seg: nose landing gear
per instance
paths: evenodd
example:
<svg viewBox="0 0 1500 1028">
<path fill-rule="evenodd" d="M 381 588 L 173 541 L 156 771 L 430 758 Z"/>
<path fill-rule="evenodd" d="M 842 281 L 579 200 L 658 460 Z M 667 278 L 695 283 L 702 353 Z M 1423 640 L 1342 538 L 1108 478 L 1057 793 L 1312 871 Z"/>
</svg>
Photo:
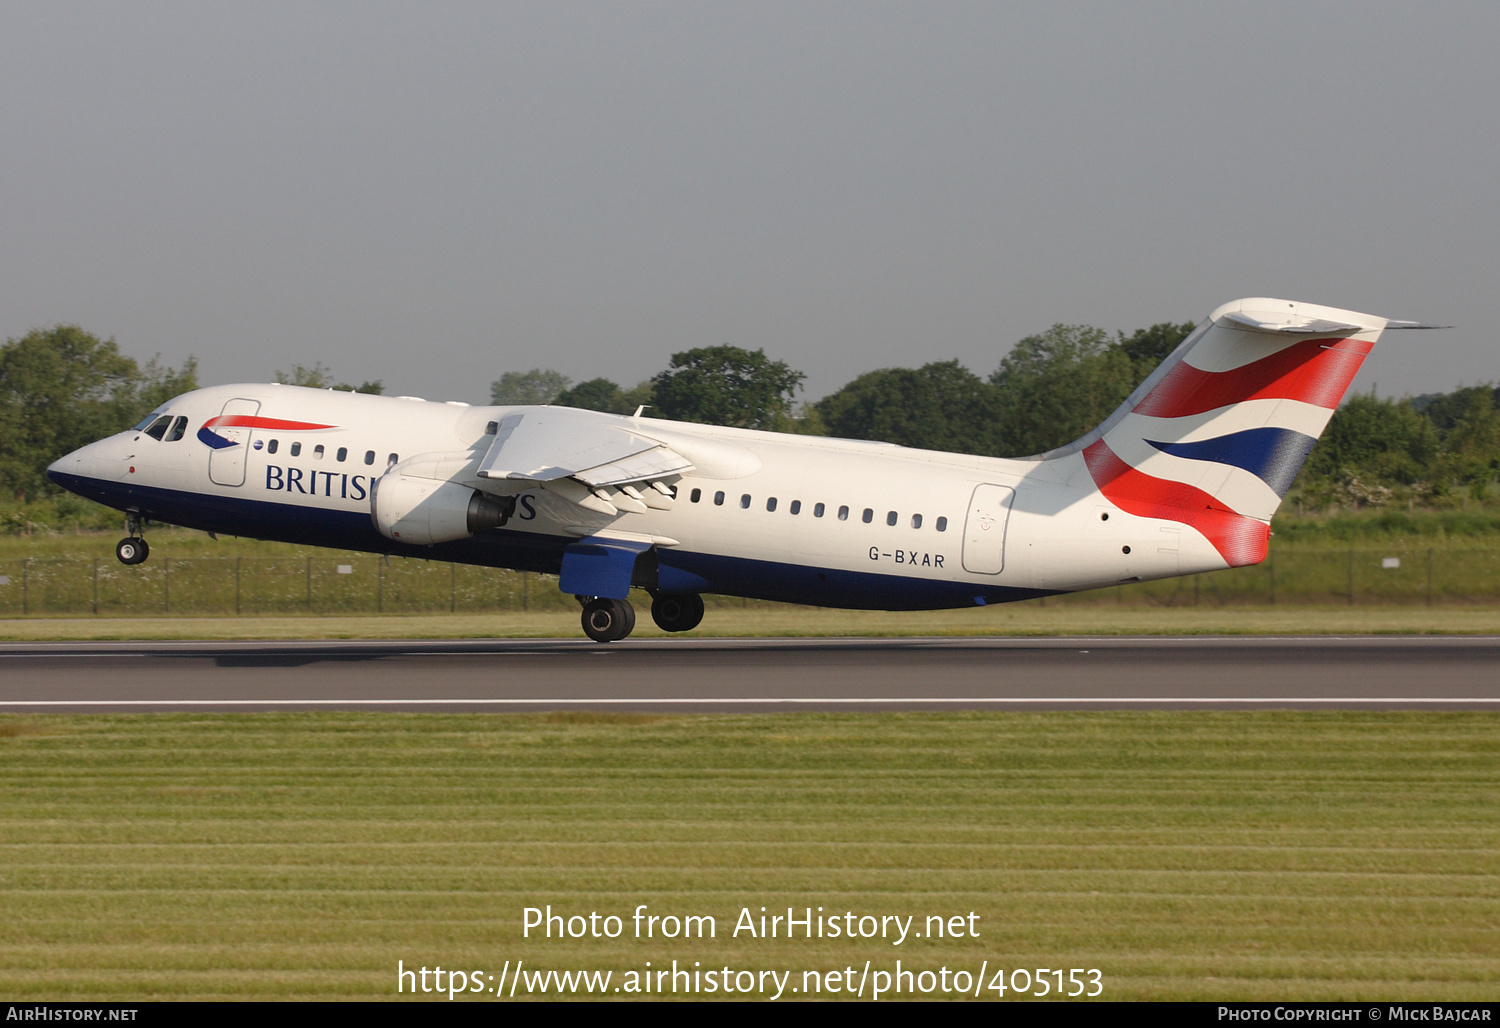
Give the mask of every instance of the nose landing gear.
<svg viewBox="0 0 1500 1028">
<path fill-rule="evenodd" d="M 149 555 L 149 546 L 141 536 L 142 521 L 139 515 L 133 512 L 127 512 L 127 538 L 120 540 L 116 547 L 117 558 L 123 565 L 134 565 L 144 562 Z"/>
</svg>

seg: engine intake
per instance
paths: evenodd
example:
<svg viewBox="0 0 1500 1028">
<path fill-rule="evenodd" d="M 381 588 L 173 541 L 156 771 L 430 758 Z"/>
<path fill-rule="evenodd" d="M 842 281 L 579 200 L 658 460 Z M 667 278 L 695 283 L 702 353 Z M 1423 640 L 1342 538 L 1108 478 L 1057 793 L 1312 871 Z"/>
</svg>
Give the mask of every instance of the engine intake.
<svg viewBox="0 0 1500 1028">
<path fill-rule="evenodd" d="M 393 472 L 376 479 L 371 492 L 371 512 L 374 525 L 382 535 L 394 541 L 416 545 L 429 545 L 461 539 L 504 526 L 515 511 L 515 496 L 495 496 L 452 482 L 411 476 Z"/>
</svg>

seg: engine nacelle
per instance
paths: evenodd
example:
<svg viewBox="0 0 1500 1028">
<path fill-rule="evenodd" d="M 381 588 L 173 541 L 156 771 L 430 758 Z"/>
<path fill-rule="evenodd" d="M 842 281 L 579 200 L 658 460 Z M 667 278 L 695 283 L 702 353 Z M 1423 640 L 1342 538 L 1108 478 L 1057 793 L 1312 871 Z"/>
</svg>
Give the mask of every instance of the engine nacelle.
<svg viewBox="0 0 1500 1028">
<path fill-rule="evenodd" d="M 372 521 L 381 534 L 394 541 L 416 545 L 428 545 L 461 539 L 505 525 L 515 510 L 516 498 L 493 496 L 457 483 L 391 472 L 375 480 L 371 490 Z"/>
</svg>

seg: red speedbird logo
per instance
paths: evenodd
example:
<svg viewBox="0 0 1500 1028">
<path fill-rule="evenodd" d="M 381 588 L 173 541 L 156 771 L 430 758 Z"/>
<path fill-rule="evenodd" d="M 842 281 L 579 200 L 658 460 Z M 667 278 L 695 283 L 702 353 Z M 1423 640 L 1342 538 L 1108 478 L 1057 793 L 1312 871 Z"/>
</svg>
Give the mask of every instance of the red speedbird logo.
<svg viewBox="0 0 1500 1028">
<path fill-rule="evenodd" d="M 290 431 L 309 431 L 329 429 L 338 426 L 324 424 L 246 415 L 223 415 L 209 419 L 199 430 L 197 436 L 200 441 L 214 449 L 219 449 L 239 445 L 238 441 L 226 438 L 213 430 L 217 428 L 239 428 Z"/>
</svg>

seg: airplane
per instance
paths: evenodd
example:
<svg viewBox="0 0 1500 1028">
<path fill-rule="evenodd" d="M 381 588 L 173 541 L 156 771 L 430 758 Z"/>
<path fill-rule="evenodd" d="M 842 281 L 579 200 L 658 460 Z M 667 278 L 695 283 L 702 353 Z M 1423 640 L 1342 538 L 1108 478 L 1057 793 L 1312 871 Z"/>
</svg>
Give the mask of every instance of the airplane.
<svg viewBox="0 0 1500 1028">
<path fill-rule="evenodd" d="M 1099 427 L 1058 450 L 1016 459 L 930 451 L 891 444 L 755 431 L 551 406 L 478 406 L 269 384 L 207 387 L 171 399 L 125 431 L 68 453 L 47 469 L 53 483 L 125 513 L 128 534 L 115 549 L 125 565 L 147 560 L 146 524 L 167 523 L 214 533 L 555 574 L 561 590 L 579 598 L 583 633 L 601 644 L 625 639 L 636 625 L 631 588 L 647 591 L 655 624 L 667 632 L 689 632 L 703 619 L 705 593 L 841 608 L 908 610 L 970 607 L 1255 564 L 1267 556 L 1271 517 L 1383 329 L 1430 327 L 1293 301 L 1250 297 L 1215 309 Z"/>
</svg>

